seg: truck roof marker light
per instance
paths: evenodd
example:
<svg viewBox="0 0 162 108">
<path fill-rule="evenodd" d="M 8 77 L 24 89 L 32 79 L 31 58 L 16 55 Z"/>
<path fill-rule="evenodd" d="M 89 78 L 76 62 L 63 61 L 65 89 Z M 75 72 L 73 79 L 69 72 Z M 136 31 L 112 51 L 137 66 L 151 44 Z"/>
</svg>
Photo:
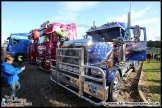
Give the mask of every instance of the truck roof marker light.
<svg viewBox="0 0 162 108">
<path fill-rule="evenodd" d="M 107 64 L 108 67 L 112 67 L 113 65 L 112 61 L 108 61 Z"/>
</svg>

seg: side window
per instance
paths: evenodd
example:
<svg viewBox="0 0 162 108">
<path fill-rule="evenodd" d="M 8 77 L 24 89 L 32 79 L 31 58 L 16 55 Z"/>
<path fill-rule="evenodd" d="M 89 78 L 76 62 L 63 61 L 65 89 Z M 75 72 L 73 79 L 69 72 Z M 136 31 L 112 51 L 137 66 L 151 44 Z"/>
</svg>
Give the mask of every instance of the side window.
<svg viewBox="0 0 162 108">
<path fill-rule="evenodd" d="M 11 43 L 15 44 L 19 44 L 20 40 L 18 39 L 13 39 L 13 42 Z"/>
</svg>

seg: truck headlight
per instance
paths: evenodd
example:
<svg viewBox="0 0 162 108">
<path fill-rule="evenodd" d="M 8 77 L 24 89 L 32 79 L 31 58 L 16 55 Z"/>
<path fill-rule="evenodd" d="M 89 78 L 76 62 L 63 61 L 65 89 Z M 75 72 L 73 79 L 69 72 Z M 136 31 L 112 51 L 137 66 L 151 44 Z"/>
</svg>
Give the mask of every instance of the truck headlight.
<svg viewBox="0 0 162 108">
<path fill-rule="evenodd" d="M 46 60 L 46 63 L 50 63 L 50 60 Z"/>
<path fill-rule="evenodd" d="M 91 72 L 92 74 L 97 75 L 101 75 L 101 72 L 95 69 L 92 69 Z"/>
</svg>

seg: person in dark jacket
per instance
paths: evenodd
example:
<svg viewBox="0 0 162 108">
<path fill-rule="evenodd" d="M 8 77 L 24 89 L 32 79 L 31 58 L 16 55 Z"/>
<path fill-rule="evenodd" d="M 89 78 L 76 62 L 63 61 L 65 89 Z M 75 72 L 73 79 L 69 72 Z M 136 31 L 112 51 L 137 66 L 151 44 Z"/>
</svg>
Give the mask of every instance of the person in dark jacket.
<svg viewBox="0 0 162 108">
<path fill-rule="evenodd" d="M 147 54 L 147 60 L 149 64 L 152 57 L 150 53 Z"/>
<path fill-rule="evenodd" d="M 18 74 L 22 72 L 24 69 L 25 71 L 25 66 L 24 66 L 20 68 L 14 68 L 12 65 L 12 64 L 14 60 L 14 58 L 12 56 L 8 55 L 5 57 L 5 62 L 2 62 L 1 64 L 3 76 L 5 80 L 9 85 L 11 89 L 10 95 L 10 99 L 14 99 L 16 91 L 20 88 L 20 84 L 18 80 L 19 80 Z"/>
</svg>

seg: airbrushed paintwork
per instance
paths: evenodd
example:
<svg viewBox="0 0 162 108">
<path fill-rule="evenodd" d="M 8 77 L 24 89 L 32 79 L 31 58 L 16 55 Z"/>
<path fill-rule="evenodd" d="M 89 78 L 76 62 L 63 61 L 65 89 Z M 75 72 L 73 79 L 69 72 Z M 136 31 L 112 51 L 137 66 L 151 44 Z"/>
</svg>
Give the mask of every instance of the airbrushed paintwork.
<svg viewBox="0 0 162 108">
<path fill-rule="evenodd" d="M 38 48 L 37 53 L 37 57 L 39 57 L 43 58 L 47 60 L 48 58 L 48 60 L 52 59 L 56 59 L 56 48 L 60 47 L 61 46 L 57 43 L 61 40 L 59 40 L 59 36 L 57 36 L 54 32 L 60 33 L 63 36 L 67 38 L 67 40 L 73 40 L 77 39 L 77 36 L 76 27 L 75 23 L 67 24 L 63 24 L 55 22 L 51 24 L 47 27 L 49 28 L 44 29 L 43 27 L 40 28 L 41 32 L 40 30 L 40 37 L 44 35 L 43 34 L 49 35 L 50 37 L 50 39 L 48 43 L 44 45 L 38 45 L 37 50 Z M 46 70 L 50 70 L 50 65 L 47 65 L 49 66 L 42 67 Z M 42 28 L 44 30 L 41 30 Z M 38 65 L 40 66 L 39 63 Z"/>
<path fill-rule="evenodd" d="M 42 46 L 38 46 L 38 51 L 39 55 L 44 55 L 46 51 L 46 46 L 44 45 L 40 45 Z"/>
<path fill-rule="evenodd" d="M 106 60 L 107 61 L 111 53 L 113 46 L 114 42 L 94 42 L 89 46 L 88 53 L 88 65 L 95 65 L 100 64 Z M 147 42 L 139 42 L 137 43 L 131 42 L 126 44 L 126 60 L 134 60 L 145 61 L 146 59 L 146 46 Z"/>
<path fill-rule="evenodd" d="M 47 34 L 55 32 L 54 31 L 58 32 L 62 32 L 63 37 L 64 36 L 67 36 L 68 38 L 68 40 L 76 40 L 77 39 L 76 24 L 75 23 L 67 24 L 63 24 L 55 22 L 54 23 L 50 25 L 51 26 L 46 29 L 41 31 L 40 34 L 41 36 L 43 33 Z M 42 27 L 41 29 L 43 29 Z"/>
<path fill-rule="evenodd" d="M 141 41 L 143 42 L 139 42 L 137 43 L 131 42 L 126 44 L 126 59 L 129 60 L 134 60 L 145 61 L 146 60 L 146 56 L 147 42 L 145 41 Z"/>
<path fill-rule="evenodd" d="M 94 42 L 89 46 L 88 51 L 88 65 L 95 65 L 100 64 L 104 61 L 107 61 L 111 53 L 110 53 L 112 50 L 113 42 Z"/>
</svg>

